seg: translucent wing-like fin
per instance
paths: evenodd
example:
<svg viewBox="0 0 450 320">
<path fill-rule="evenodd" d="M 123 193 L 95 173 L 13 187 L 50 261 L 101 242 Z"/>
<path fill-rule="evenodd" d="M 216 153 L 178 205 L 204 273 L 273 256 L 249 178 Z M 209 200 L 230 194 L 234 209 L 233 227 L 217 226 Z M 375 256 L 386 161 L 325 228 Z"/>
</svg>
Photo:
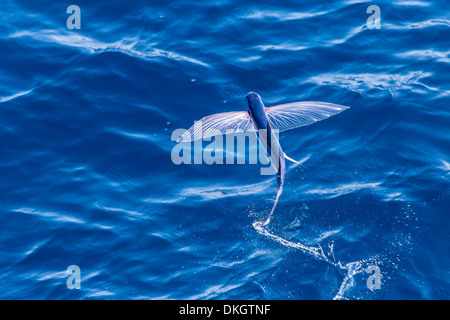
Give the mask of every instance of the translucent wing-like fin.
<svg viewBox="0 0 450 320">
<path fill-rule="evenodd" d="M 286 155 L 286 153 L 284 153 L 284 155 L 285 159 L 286 159 L 297 164 L 302 164 L 300 162 L 293 159 Z"/>
<path fill-rule="evenodd" d="M 346 106 L 323 102 L 313 101 L 305 101 L 303 102 L 297 102 L 279 105 L 271 107 L 265 109 L 273 129 L 277 129 L 281 132 L 299 127 L 308 125 L 335 115 L 349 108 Z"/>
<path fill-rule="evenodd" d="M 238 112 L 230 112 L 214 114 L 203 118 L 200 120 L 195 122 L 195 124 L 178 139 L 177 142 L 188 142 L 200 139 L 203 139 L 222 134 L 226 134 L 227 130 L 240 131 L 256 131 L 255 127 L 248 111 L 240 111 Z"/>
</svg>

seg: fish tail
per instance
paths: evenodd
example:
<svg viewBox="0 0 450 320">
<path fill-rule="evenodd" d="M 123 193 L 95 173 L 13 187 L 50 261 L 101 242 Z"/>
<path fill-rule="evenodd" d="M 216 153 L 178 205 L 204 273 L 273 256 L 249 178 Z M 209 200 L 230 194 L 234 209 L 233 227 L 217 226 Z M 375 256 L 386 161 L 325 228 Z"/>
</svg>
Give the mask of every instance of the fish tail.
<svg viewBox="0 0 450 320">
<path fill-rule="evenodd" d="M 277 205 L 279 198 L 282 193 L 283 190 L 282 185 L 279 185 L 276 196 L 275 201 L 271 210 L 268 217 L 265 222 L 262 223 L 261 226 L 265 226 L 269 224 L 271 220 L 273 213 Z"/>
<path fill-rule="evenodd" d="M 268 217 L 264 222 L 257 222 L 256 224 L 261 227 L 268 225 L 270 223 L 273 213 L 274 212 L 278 202 L 280 195 L 282 194 L 285 174 L 285 162 L 284 153 L 279 144 L 278 145 L 278 151 L 277 155 L 278 167 L 278 172 L 277 177 L 278 187 L 274 204 L 273 205 Z"/>
</svg>

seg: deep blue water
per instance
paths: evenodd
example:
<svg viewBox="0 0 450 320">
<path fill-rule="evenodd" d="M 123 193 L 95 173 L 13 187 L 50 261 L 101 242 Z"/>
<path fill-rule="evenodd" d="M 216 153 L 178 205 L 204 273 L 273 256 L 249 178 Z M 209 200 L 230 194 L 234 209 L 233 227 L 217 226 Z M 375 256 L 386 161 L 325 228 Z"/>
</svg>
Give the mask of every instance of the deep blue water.
<svg viewBox="0 0 450 320">
<path fill-rule="evenodd" d="M 1 1 L 0 56 L 0 299 L 448 299 L 450 295 L 449 223 L 450 197 L 450 18 L 448 1 L 305 1 L 146 1 L 72 2 L 67 1 Z M 209 114 L 247 109 L 245 97 L 249 91 L 258 92 L 267 106 L 301 100 L 325 101 L 352 107 L 325 121 L 279 134 L 282 147 L 291 158 L 304 160 L 301 166 L 287 163 L 286 183 L 271 224 L 259 231 L 252 223 L 266 218 L 276 193 L 276 177 L 259 175 L 260 165 L 175 165 L 171 160 L 173 130 L 192 126 L 193 122 Z M 81 29 L 68 30 L 66 8 L 73 3 L 81 7 Z M 371 4 L 381 7 L 381 29 L 368 29 L 366 8 Z M 81 289 L 67 289 L 66 282 L 70 264 L 81 268 Z M 366 267 L 376 264 L 381 274 L 381 289 L 368 289 Z M 322 247 L 325 255 L 317 258 L 311 250 Z"/>
</svg>

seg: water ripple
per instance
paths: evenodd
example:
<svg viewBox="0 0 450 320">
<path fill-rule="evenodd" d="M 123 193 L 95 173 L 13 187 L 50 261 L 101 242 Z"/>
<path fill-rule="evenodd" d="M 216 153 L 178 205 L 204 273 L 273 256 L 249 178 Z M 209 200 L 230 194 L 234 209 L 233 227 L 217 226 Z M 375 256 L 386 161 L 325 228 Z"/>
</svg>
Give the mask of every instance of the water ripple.
<svg viewBox="0 0 450 320">
<path fill-rule="evenodd" d="M 4 97 L 0 97 L 0 103 L 2 103 L 10 101 L 19 97 L 21 97 L 29 94 L 34 91 L 33 90 L 32 88 L 31 90 L 27 90 L 19 92 L 9 96 Z"/>
<path fill-rule="evenodd" d="M 99 54 L 105 52 L 118 52 L 132 57 L 150 61 L 157 57 L 163 57 L 179 61 L 184 61 L 208 67 L 208 64 L 192 58 L 183 55 L 153 47 L 153 44 L 147 42 L 136 38 L 132 38 L 122 39 L 112 43 L 107 43 L 82 35 L 71 33 L 63 34 L 53 30 L 41 30 L 39 31 L 21 31 L 13 33 L 8 37 L 13 38 L 31 38 L 35 40 L 50 43 L 57 44 L 62 46 L 78 48 L 91 54 Z"/>
</svg>

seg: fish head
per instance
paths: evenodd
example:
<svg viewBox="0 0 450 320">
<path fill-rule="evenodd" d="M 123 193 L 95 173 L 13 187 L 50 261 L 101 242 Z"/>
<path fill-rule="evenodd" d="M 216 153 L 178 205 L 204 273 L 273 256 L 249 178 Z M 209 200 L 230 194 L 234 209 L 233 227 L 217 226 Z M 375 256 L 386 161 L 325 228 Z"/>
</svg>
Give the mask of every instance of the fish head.
<svg viewBox="0 0 450 320">
<path fill-rule="evenodd" d="M 258 103 L 262 103 L 261 97 L 257 93 L 253 92 L 249 92 L 246 97 L 248 103 L 249 109 L 250 109 L 253 104 L 253 106 L 256 105 Z"/>
<path fill-rule="evenodd" d="M 246 99 L 248 103 L 248 108 L 251 113 L 254 117 L 260 117 L 265 113 L 264 110 L 264 105 L 259 94 L 258 94 L 254 92 L 251 92 L 247 94 Z"/>
<path fill-rule="evenodd" d="M 248 104 L 249 113 L 250 113 L 255 125 L 259 129 L 267 129 L 268 127 L 268 119 L 266 114 L 264 105 L 259 94 L 258 94 L 254 92 L 249 92 L 246 97 Z"/>
</svg>

